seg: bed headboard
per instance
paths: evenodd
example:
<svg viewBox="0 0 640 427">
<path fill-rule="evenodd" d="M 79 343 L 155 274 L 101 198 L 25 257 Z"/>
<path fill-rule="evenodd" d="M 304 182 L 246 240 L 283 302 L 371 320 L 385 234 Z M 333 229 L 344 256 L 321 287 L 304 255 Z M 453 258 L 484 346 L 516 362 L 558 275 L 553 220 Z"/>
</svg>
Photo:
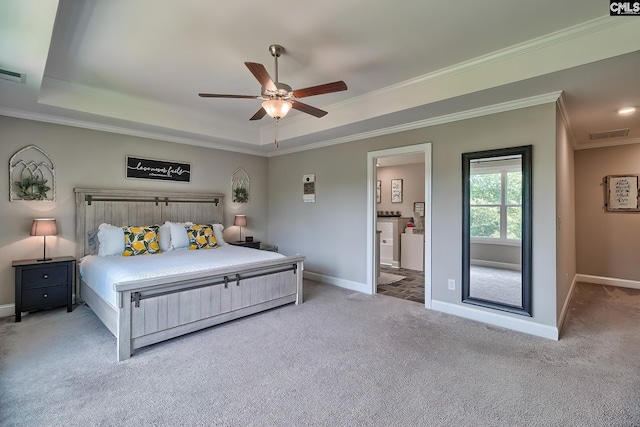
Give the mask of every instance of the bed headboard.
<svg viewBox="0 0 640 427">
<path fill-rule="evenodd" d="M 101 223 L 108 223 L 116 226 L 161 224 L 167 221 L 183 222 L 190 221 L 203 224 L 208 223 L 223 223 L 224 217 L 224 194 L 135 190 L 97 189 L 76 188 L 76 228 L 77 256 L 78 260 L 89 253 L 88 238 L 88 232 L 97 229 Z"/>
</svg>

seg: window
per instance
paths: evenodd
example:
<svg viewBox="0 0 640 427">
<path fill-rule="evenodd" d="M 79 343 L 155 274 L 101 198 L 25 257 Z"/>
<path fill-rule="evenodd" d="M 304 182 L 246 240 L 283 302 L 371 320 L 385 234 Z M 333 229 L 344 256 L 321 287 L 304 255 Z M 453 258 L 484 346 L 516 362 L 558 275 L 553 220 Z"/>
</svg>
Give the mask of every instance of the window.
<svg viewBox="0 0 640 427">
<path fill-rule="evenodd" d="M 470 235 L 473 240 L 478 241 L 509 242 L 520 242 L 522 233 L 522 173 L 519 159 L 513 159 L 496 161 L 489 159 L 472 164 L 470 171 L 470 210 L 471 226 Z"/>
</svg>

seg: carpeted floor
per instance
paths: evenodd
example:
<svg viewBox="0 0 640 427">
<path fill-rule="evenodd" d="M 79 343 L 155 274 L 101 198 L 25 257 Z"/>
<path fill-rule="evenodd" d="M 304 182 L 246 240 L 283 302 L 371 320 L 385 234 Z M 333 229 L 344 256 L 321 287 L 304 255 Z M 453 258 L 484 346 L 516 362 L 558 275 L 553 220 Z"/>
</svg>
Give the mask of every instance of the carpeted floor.
<svg viewBox="0 0 640 427">
<path fill-rule="evenodd" d="M 305 304 L 290 305 L 142 349 L 127 361 L 115 362 L 115 340 L 87 306 L 77 307 L 71 314 L 62 309 L 30 314 L 17 324 L 10 318 L 0 319 L 0 426 L 130 426 L 150 425 L 197 426 L 640 426 L 640 292 L 578 283 L 560 341 L 551 341 L 424 309 L 424 305 L 381 295 L 370 296 L 305 280 Z"/>
<path fill-rule="evenodd" d="M 522 279 L 522 273 L 518 271 L 480 266 L 472 265 L 470 271 L 470 278 L 471 282 L 470 291 L 470 296 L 477 298 L 518 306 L 522 306 L 522 291 L 521 287 Z"/>
</svg>

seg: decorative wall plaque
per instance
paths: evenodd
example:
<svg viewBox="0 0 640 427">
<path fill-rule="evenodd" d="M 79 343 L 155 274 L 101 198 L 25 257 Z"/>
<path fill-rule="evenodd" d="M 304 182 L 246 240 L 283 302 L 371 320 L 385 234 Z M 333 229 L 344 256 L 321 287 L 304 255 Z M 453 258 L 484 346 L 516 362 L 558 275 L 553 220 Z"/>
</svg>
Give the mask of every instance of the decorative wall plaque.
<svg viewBox="0 0 640 427">
<path fill-rule="evenodd" d="M 45 151 L 34 145 L 30 145 L 15 153 L 9 160 L 9 189 L 10 201 L 14 202 L 27 201 L 55 201 L 55 167 L 53 161 Z"/>
<path fill-rule="evenodd" d="M 249 203 L 250 185 L 250 179 L 248 173 L 242 168 L 237 168 L 234 172 L 232 176 L 232 203 L 244 204 Z"/>
</svg>

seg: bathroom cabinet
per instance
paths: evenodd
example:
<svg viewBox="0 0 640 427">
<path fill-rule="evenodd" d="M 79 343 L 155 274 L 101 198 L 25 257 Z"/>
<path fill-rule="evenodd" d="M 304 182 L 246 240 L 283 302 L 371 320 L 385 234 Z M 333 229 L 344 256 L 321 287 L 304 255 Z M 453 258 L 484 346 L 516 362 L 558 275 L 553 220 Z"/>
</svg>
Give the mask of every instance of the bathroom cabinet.
<svg viewBox="0 0 640 427">
<path fill-rule="evenodd" d="M 396 267 L 401 267 L 401 246 L 400 237 L 406 226 L 411 220 L 411 218 L 391 217 L 377 217 L 377 230 L 380 231 L 380 244 L 379 248 L 380 260 L 381 265 Z"/>
</svg>

